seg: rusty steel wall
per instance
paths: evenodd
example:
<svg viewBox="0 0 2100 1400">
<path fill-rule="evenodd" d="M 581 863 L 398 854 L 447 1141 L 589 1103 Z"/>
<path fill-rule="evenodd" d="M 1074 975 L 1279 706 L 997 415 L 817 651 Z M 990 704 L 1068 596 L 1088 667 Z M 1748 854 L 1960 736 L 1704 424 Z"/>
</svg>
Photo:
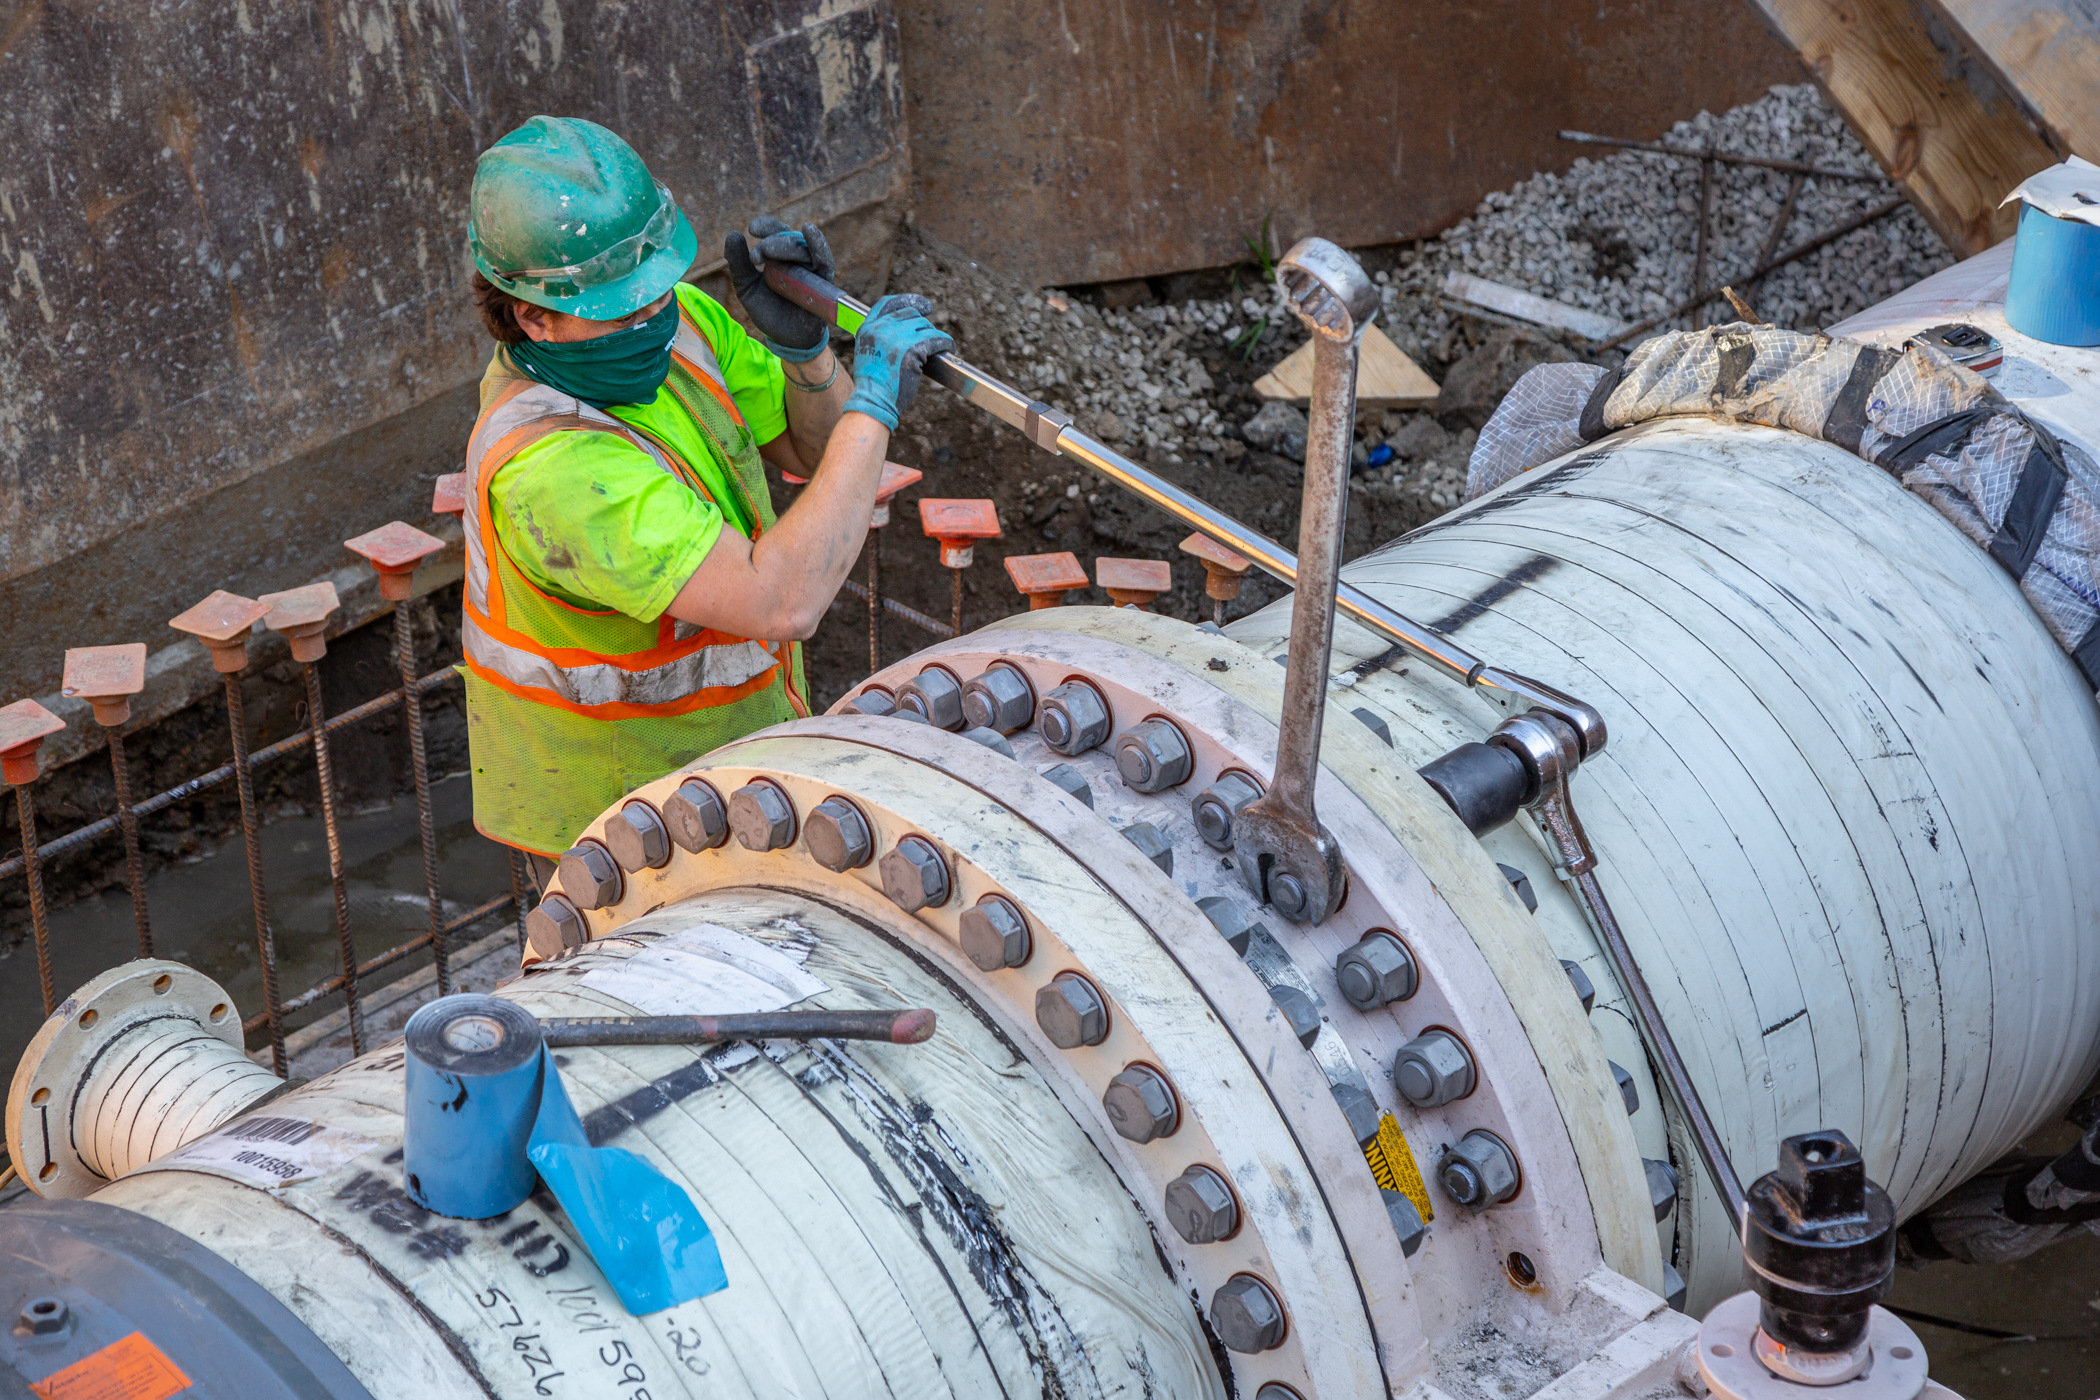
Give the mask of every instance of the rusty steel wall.
<svg viewBox="0 0 2100 1400">
<path fill-rule="evenodd" d="M 900 10 L 920 225 L 1004 271 L 1046 283 L 1116 280 L 1234 262 L 1272 210 L 1278 247 L 1310 231 L 1353 246 L 1431 235 L 1469 212 L 1483 195 L 1543 169 L 1563 169 L 1579 152 L 1554 136 L 1565 126 L 1646 139 L 1704 108 L 1719 111 L 1757 97 L 1772 83 L 1804 81 L 1804 70 L 1743 0 L 1522 0 L 1404 3 L 1393 0 L 1057 0 L 1056 4 L 988 6 L 973 0 L 903 0 Z"/>
<path fill-rule="evenodd" d="M 138 640 L 166 644 L 165 619 L 214 586 L 289 587 L 346 562 L 337 542 L 407 510 L 427 514 L 431 475 L 455 468 L 489 346 L 467 299 L 466 202 L 476 152 L 535 112 L 590 117 L 623 133 L 674 191 L 700 235 L 702 266 L 718 261 L 723 233 L 764 209 L 831 222 L 848 266 L 875 264 L 903 213 L 909 182 L 892 0 L 511 0 L 217 0 L 189 5 L 131 0 L 0 0 L 0 465 L 0 701 L 55 688 L 63 646 Z M 71 630 L 46 637 L 55 610 Z"/>
</svg>

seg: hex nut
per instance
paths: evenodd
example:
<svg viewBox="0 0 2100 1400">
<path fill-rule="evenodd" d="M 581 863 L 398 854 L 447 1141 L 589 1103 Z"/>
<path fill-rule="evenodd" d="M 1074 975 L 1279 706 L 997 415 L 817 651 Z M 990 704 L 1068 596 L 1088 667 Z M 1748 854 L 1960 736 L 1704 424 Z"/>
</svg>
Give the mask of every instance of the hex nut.
<svg viewBox="0 0 2100 1400">
<path fill-rule="evenodd" d="M 935 727 L 956 732 L 965 727 L 962 687 L 950 672 L 940 667 L 930 666 L 898 688 L 896 699 L 899 710 L 914 711 Z"/>
<path fill-rule="evenodd" d="M 960 916 L 959 942 L 966 956 L 981 970 L 989 972 L 1024 965 L 1032 955 L 1032 940 L 1026 921 L 1010 901 L 999 895 L 987 895 Z"/>
<path fill-rule="evenodd" d="M 23 1307 L 19 1316 L 20 1328 L 33 1335 L 48 1335 L 61 1331 L 66 1325 L 70 1316 L 69 1306 L 61 1299 L 47 1296 L 32 1299 Z"/>
<path fill-rule="evenodd" d="M 891 712 L 890 717 L 901 721 L 925 725 L 931 723 L 918 708 L 898 707 Z"/>
<path fill-rule="evenodd" d="M 1466 1134 L 1457 1145 L 1449 1150 L 1438 1166 L 1438 1178 L 1445 1191 L 1456 1204 L 1476 1215 L 1508 1199 L 1516 1192 L 1518 1180 L 1516 1160 L 1508 1147 L 1492 1133 L 1477 1129 Z"/>
<path fill-rule="evenodd" d="M 1331 1092 L 1349 1125 L 1354 1139 L 1361 1148 L 1378 1136 L 1380 1115 L 1376 1102 L 1366 1090 L 1348 1082 L 1331 1086 Z"/>
<path fill-rule="evenodd" d="M 1171 876 L 1173 872 L 1174 855 L 1172 847 L 1165 836 L 1152 823 L 1140 821 L 1122 829 L 1122 833 L 1145 857 L 1166 874 Z"/>
<path fill-rule="evenodd" d="M 564 894 L 580 909 L 594 910 L 616 903 L 621 898 L 623 882 L 620 869 L 605 846 L 595 840 L 583 840 L 561 855 L 557 868 L 557 878 Z"/>
<path fill-rule="evenodd" d="M 1090 784 L 1083 773 L 1071 764 L 1061 763 L 1042 771 L 1041 776 L 1091 809 L 1095 806 Z"/>
<path fill-rule="evenodd" d="M 879 868 L 884 889 L 890 900 L 907 913 L 945 904 L 950 896 L 949 873 L 938 851 L 923 837 L 907 836 L 882 857 Z"/>
<path fill-rule="evenodd" d="M 1476 1086 L 1476 1069 L 1464 1045 L 1447 1031 L 1431 1030 L 1410 1041 L 1396 1053 L 1392 1080 L 1399 1094 L 1419 1110 L 1438 1107 L 1468 1096 Z"/>
<path fill-rule="evenodd" d="M 1561 959 L 1560 965 L 1573 987 L 1586 1016 L 1592 1012 L 1596 995 L 1594 984 L 1579 964 L 1571 960 Z"/>
<path fill-rule="evenodd" d="M 1643 1158 L 1644 1173 L 1650 1193 L 1655 1223 L 1664 1221 L 1676 1204 L 1680 1185 L 1680 1176 L 1676 1168 L 1665 1160 Z"/>
<path fill-rule="evenodd" d="M 1252 1275 L 1239 1274 L 1230 1279 L 1216 1291 L 1211 1301 L 1210 1320 L 1219 1339 L 1228 1349 L 1245 1354 L 1256 1354 L 1279 1346 L 1285 1337 L 1286 1324 L 1280 1301 L 1266 1283 Z"/>
<path fill-rule="evenodd" d="M 1103 1106 L 1116 1132 L 1127 1140 L 1143 1144 L 1172 1135 L 1179 1127 L 1179 1109 L 1175 1094 L 1164 1076 L 1144 1064 L 1131 1064 L 1116 1075 L 1103 1093 Z"/>
<path fill-rule="evenodd" d="M 726 805 L 713 785 L 699 779 L 689 779 L 680 785 L 663 804 L 661 814 L 672 840 L 687 853 L 698 853 L 721 845 L 728 839 L 729 827 Z"/>
<path fill-rule="evenodd" d="M 1413 1200 L 1401 1192 L 1381 1188 L 1381 1196 L 1405 1257 L 1411 1258 L 1420 1248 L 1427 1235 L 1427 1226 Z"/>
<path fill-rule="evenodd" d="M 1230 850 L 1233 844 L 1232 825 L 1237 814 L 1261 795 L 1261 789 L 1244 774 L 1226 773 L 1192 799 L 1192 813 L 1198 833 L 1207 844 L 1218 850 Z"/>
<path fill-rule="evenodd" d="M 881 690 L 871 688 L 847 701 L 844 711 L 875 717 L 893 716 L 897 709 L 896 701 L 891 695 Z"/>
<path fill-rule="evenodd" d="M 794 841 L 796 833 L 796 813 L 785 791 L 769 781 L 754 780 L 732 793 L 728 806 L 729 825 L 740 845 L 753 852 L 763 852 L 785 848 Z"/>
<path fill-rule="evenodd" d="M 627 804 L 606 821 L 604 843 L 622 870 L 631 873 L 644 869 L 662 868 L 670 860 L 671 844 L 670 833 L 656 810 L 644 801 L 635 801 Z"/>
<path fill-rule="evenodd" d="M 825 868 L 839 873 L 866 865 L 873 857 L 873 837 L 866 820 L 854 805 L 843 797 L 831 796 L 812 809 L 805 825 L 805 842 L 813 859 Z"/>
<path fill-rule="evenodd" d="M 589 939 L 588 926 L 581 912 L 564 895 L 547 895 L 527 916 L 527 939 L 530 950 L 543 960 L 552 960 L 573 949 L 583 946 Z"/>
<path fill-rule="evenodd" d="M 1342 997 L 1359 1010 L 1369 1011 L 1413 996 L 1418 989 L 1418 975 L 1414 959 L 1397 937 L 1386 930 L 1374 929 L 1337 957 L 1335 974 Z"/>
<path fill-rule="evenodd" d="M 1037 729 L 1047 746 L 1059 754 L 1070 757 L 1094 748 L 1108 738 L 1113 721 L 1107 704 L 1092 685 L 1074 679 L 1054 688 L 1042 697 L 1037 711 Z"/>
<path fill-rule="evenodd" d="M 1226 896 L 1209 896 L 1197 899 L 1196 904 L 1238 956 L 1245 957 L 1251 941 L 1252 926 L 1245 912 L 1236 901 Z"/>
<path fill-rule="evenodd" d="M 1538 900 L 1528 877 L 1522 870 L 1504 863 L 1498 863 L 1498 869 L 1511 886 L 1512 890 L 1524 905 L 1529 913 L 1536 914 L 1538 906 Z"/>
<path fill-rule="evenodd" d="M 1038 1024 L 1053 1045 L 1065 1050 L 1102 1044 L 1108 1034 L 1108 1015 L 1105 1002 L 1093 985 L 1077 973 L 1062 972 L 1036 993 L 1035 1010 Z"/>
<path fill-rule="evenodd" d="M 1236 1200 L 1222 1177 L 1211 1168 L 1198 1164 L 1189 1167 L 1164 1189 L 1164 1208 L 1169 1222 L 1185 1242 L 1198 1245 L 1222 1241 L 1236 1232 L 1239 1223 Z"/>
<path fill-rule="evenodd" d="M 1015 757 L 1015 753 L 1010 743 L 1002 733 L 992 727 L 978 726 L 962 730 L 962 737 L 1001 754 L 1010 759 Z"/>
<path fill-rule="evenodd" d="M 1310 1048 L 1319 1036 L 1322 1020 L 1317 1003 L 1302 989 L 1285 985 L 1270 988 L 1271 998 L 1283 1015 L 1293 1034 L 1305 1048 Z"/>
<path fill-rule="evenodd" d="M 1176 726 L 1164 719 L 1154 718 L 1142 722 L 1118 736 L 1115 742 L 1115 760 L 1118 771 L 1127 786 L 1136 791 L 1148 794 L 1158 793 L 1186 781 L 1193 771 L 1193 754 L 1186 740 Z"/>
<path fill-rule="evenodd" d="M 1640 1105 L 1638 1088 L 1630 1071 L 1616 1062 L 1608 1061 L 1608 1066 L 1613 1075 L 1629 1117 L 1638 1113 Z"/>
<path fill-rule="evenodd" d="M 965 720 L 972 727 L 991 728 L 1002 735 L 1026 728 L 1035 713 L 1034 689 L 1023 674 L 1010 664 L 996 662 L 964 685 L 962 699 Z"/>
</svg>

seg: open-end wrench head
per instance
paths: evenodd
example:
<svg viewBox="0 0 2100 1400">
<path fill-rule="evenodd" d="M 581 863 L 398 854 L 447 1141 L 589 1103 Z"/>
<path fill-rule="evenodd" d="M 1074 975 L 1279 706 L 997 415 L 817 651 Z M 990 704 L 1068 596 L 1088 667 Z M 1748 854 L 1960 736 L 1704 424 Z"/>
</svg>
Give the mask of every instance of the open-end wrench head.
<svg viewBox="0 0 2100 1400">
<path fill-rule="evenodd" d="M 1378 291 L 1356 260 L 1333 242 L 1311 236 L 1294 245 L 1277 264 L 1276 274 L 1291 308 L 1313 334 L 1339 342 L 1352 341 L 1368 325 L 1378 308 Z"/>
<path fill-rule="evenodd" d="M 1294 923 L 1320 924 L 1340 904 L 1345 886 L 1342 857 L 1336 840 L 1315 818 L 1308 821 L 1286 807 L 1273 792 L 1244 807 L 1233 819 L 1233 861 L 1248 892 Z"/>
</svg>

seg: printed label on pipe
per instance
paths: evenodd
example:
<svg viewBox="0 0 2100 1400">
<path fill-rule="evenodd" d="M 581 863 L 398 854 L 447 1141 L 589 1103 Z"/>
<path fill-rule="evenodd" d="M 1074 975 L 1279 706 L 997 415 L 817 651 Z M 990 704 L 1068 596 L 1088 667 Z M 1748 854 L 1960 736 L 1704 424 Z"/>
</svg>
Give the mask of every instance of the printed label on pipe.
<svg viewBox="0 0 2100 1400">
<path fill-rule="evenodd" d="M 207 1169 L 257 1186 L 274 1187 L 321 1176 L 378 1145 L 376 1141 L 308 1119 L 284 1116 L 263 1116 L 236 1121 L 155 1161 L 148 1169 Z"/>
</svg>

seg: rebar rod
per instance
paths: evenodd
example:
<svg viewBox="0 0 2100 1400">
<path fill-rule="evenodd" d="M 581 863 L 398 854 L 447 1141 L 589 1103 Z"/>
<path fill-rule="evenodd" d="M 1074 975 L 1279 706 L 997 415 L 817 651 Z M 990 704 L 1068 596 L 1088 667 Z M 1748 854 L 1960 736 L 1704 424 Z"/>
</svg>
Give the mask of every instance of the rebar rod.
<svg viewBox="0 0 2100 1400">
<path fill-rule="evenodd" d="M 437 861 L 437 852 L 420 695 L 415 692 L 416 677 L 412 619 L 405 599 L 394 603 L 394 630 L 402 696 L 409 697 L 403 704 L 419 827 L 421 857 L 426 890 L 438 995 L 451 994 L 450 954 L 442 934 L 444 920 Z"/>
<path fill-rule="evenodd" d="M 309 729 L 312 734 L 341 962 L 353 1056 L 362 1055 L 364 1048 L 362 1013 L 357 984 L 358 970 L 334 796 L 331 749 L 325 728 L 326 718 L 318 671 L 313 662 L 302 663 L 309 710 Z"/>
<path fill-rule="evenodd" d="M 259 830 L 239 673 L 223 674 L 233 759 L 229 766 L 235 779 L 240 805 L 242 832 L 256 926 L 265 1005 L 262 1020 L 268 1028 L 274 1071 L 281 1079 L 287 1076 L 288 1068 L 283 1026 L 283 1009 L 279 997 L 277 957 L 262 868 Z"/>
<path fill-rule="evenodd" d="M 142 818 L 199 794 L 235 776 L 231 762 L 137 803 L 132 810 Z M 39 847 L 39 857 L 47 861 L 119 828 L 116 815 L 98 819 Z M 327 729 L 331 733 L 379 714 L 400 701 L 400 691 L 393 690 L 329 719 Z M 251 765 L 260 765 L 296 752 L 312 742 L 310 730 L 302 730 L 252 755 Z M 419 694 L 458 678 L 456 670 L 449 666 L 418 679 Z M 0 861 L 0 879 L 11 877 L 25 869 L 20 855 Z"/>
<path fill-rule="evenodd" d="M 514 917 L 518 950 L 521 957 L 525 954 L 528 942 L 527 922 L 529 881 L 526 874 L 524 853 L 516 848 L 508 848 L 508 862 L 511 897 L 514 907 Z"/>
<path fill-rule="evenodd" d="M 145 885 L 145 875 L 136 810 L 132 807 L 125 749 L 120 727 L 111 726 L 106 733 L 109 748 L 117 809 L 115 814 L 123 836 L 127 872 L 140 958 L 153 957 L 153 943 Z"/>
<path fill-rule="evenodd" d="M 961 636 L 964 632 L 963 622 L 964 608 L 964 578 L 962 569 L 956 568 L 950 570 L 953 581 L 953 636 Z"/>
<path fill-rule="evenodd" d="M 881 608 L 876 600 L 880 599 L 880 552 L 882 533 L 880 527 L 870 530 L 867 541 L 868 563 L 866 591 L 868 611 L 869 659 L 869 675 L 881 671 Z"/>
<path fill-rule="evenodd" d="M 958 635 L 948 624 L 910 607 L 891 597 L 881 597 L 881 607 L 939 638 L 947 639 Z M 842 584 L 844 590 L 864 600 L 871 596 L 864 585 L 850 578 Z"/>
<path fill-rule="evenodd" d="M 37 848 L 34 801 L 27 783 L 15 786 L 15 792 L 27 874 L 33 936 L 44 1014 L 48 1017 L 56 1008 L 55 986 L 50 957 L 48 919 Z"/>
<path fill-rule="evenodd" d="M 1563 129 L 1558 133 L 1559 139 L 1573 143 L 1634 150 L 1684 159 L 1711 159 L 1723 163 L 1764 168 L 1826 179 L 1854 181 L 1887 181 L 1887 175 L 1879 169 L 1861 172 L 1825 168 L 1788 160 L 1748 156 L 1715 151 L 1689 150 L 1657 143 L 1622 139 Z"/>
<path fill-rule="evenodd" d="M 359 979 L 365 978 L 412 955 L 430 945 L 432 938 L 426 931 L 357 965 Z M 489 900 L 444 925 L 444 936 L 450 938 L 514 903 L 514 894 L 502 894 Z M 287 1014 L 304 1009 L 330 995 L 344 990 L 345 980 L 339 973 L 287 1000 L 282 1009 Z M 266 1017 L 258 1014 L 244 1023 L 245 1030 L 251 1032 L 261 1027 Z"/>
<path fill-rule="evenodd" d="M 1762 265 L 1770 260 L 1776 251 L 1791 220 L 1806 177 L 1796 172 L 1790 179 L 1787 192 L 1758 255 L 1758 263 Z M 1753 304 L 1759 292 L 1760 277 L 1753 277 L 1747 280 L 1743 295 L 1746 302 Z"/>
<path fill-rule="evenodd" d="M 1748 279 L 1758 279 L 1826 245 L 1874 223 L 1905 205 L 1906 200 L 1900 197 L 1878 205 L 1852 220 L 1794 247 L 1756 267 L 1747 275 Z M 1616 347 L 1719 296 L 1720 287 L 1706 288 L 1671 309 L 1627 329 L 1593 347 L 1596 352 Z"/>
</svg>

